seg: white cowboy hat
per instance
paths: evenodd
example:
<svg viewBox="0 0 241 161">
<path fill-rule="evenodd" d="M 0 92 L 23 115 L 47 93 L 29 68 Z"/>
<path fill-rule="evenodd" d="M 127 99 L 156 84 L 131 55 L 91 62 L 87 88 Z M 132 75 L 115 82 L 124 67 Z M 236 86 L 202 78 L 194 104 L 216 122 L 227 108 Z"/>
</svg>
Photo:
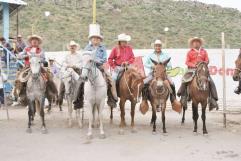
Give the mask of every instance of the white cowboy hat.
<svg viewBox="0 0 241 161">
<path fill-rule="evenodd" d="M 36 39 L 38 40 L 41 45 L 42 41 L 42 37 L 41 37 L 37 35 L 30 35 L 32 36 L 28 36 L 28 41 L 30 44 L 31 40 Z"/>
<path fill-rule="evenodd" d="M 71 46 L 76 46 L 78 51 L 80 49 L 80 45 L 74 41 L 73 40 L 71 41 L 70 42 L 67 46 L 67 48 L 69 51 Z"/>
<path fill-rule="evenodd" d="M 154 45 L 162 45 L 162 41 L 158 39 L 156 41 L 155 39 Z"/>
<path fill-rule="evenodd" d="M 204 41 L 202 38 L 197 37 L 192 37 L 194 38 L 191 38 L 188 40 L 189 46 L 193 46 L 192 45 L 194 41 L 198 41 L 202 44 L 200 45 L 203 45 Z"/>
<path fill-rule="evenodd" d="M 16 36 L 18 37 L 16 38 L 22 38 L 22 35 L 20 34 Z"/>
<path fill-rule="evenodd" d="M 100 33 L 100 25 L 98 24 L 90 24 L 89 29 L 89 34 L 88 39 L 91 39 L 93 37 L 97 37 L 101 39 L 102 41 L 104 38 Z"/>
<path fill-rule="evenodd" d="M 123 41 L 127 42 L 131 41 L 131 36 L 124 33 L 123 33 L 119 35 L 118 36 L 117 41 L 120 41 L 118 42 Z"/>
<path fill-rule="evenodd" d="M 92 37 L 97 37 L 101 39 L 102 40 L 105 38 L 101 35 L 97 34 L 92 34 L 94 35 L 90 35 L 89 34 L 88 39 L 94 38 Z"/>
</svg>

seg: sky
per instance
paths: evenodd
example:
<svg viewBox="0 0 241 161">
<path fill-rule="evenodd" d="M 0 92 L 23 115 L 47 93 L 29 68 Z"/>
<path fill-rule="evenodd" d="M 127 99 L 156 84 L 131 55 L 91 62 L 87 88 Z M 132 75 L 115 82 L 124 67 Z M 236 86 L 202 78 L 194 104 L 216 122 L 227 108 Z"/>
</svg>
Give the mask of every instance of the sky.
<svg viewBox="0 0 241 161">
<path fill-rule="evenodd" d="M 198 1 L 210 4 L 217 4 L 222 6 L 223 7 L 227 7 L 239 9 L 240 12 L 241 10 L 241 0 L 196 0 Z"/>
</svg>

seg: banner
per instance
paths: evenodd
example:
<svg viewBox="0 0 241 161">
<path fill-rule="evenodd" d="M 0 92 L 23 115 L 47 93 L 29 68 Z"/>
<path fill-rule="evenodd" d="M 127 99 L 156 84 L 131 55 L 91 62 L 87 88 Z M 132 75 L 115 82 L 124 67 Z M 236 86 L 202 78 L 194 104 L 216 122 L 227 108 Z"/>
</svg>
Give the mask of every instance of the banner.
<svg viewBox="0 0 241 161">
<path fill-rule="evenodd" d="M 226 77 L 226 92 L 227 106 L 229 107 L 236 108 L 241 107 L 240 103 L 241 101 L 241 95 L 237 95 L 233 92 L 236 87 L 238 86 L 238 82 L 234 82 L 232 78 L 235 66 L 235 61 L 239 54 L 239 49 L 227 49 L 225 50 L 226 56 L 226 69 L 222 69 L 222 50 L 220 49 L 207 49 L 209 56 L 210 61 L 209 66 L 210 73 L 216 85 L 219 97 L 219 104 L 221 109 L 222 107 L 223 85 L 223 81 L 222 83 L 223 77 L 222 79 L 224 73 Z M 184 74 L 187 69 L 185 64 L 186 56 L 187 53 L 189 49 L 163 49 L 163 51 L 169 54 L 171 58 L 171 61 L 173 69 L 174 70 L 168 71 L 168 73 L 172 78 L 175 84 L 177 89 L 180 87 L 183 74 Z M 140 69 L 140 72 L 145 73 L 142 71 L 144 71 L 141 59 L 144 56 L 153 52 L 153 50 L 151 49 L 144 49 L 142 50 L 134 50 L 134 53 L 136 57 L 136 62 L 134 63 L 137 68 Z M 64 60 L 64 56 L 69 52 L 47 52 L 47 57 L 50 55 L 55 57 L 58 62 L 60 63 Z M 110 50 L 107 50 L 108 54 L 110 53 Z"/>
</svg>

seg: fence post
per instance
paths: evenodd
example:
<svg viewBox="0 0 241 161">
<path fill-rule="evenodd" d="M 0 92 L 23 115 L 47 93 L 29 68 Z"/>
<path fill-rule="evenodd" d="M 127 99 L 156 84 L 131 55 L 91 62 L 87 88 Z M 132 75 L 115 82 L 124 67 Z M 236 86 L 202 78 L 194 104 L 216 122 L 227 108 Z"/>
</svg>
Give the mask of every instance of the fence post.
<svg viewBox="0 0 241 161">
<path fill-rule="evenodd" d="M 225 59 L 225 36 L 224 32 L 221 33 L 222 49 L 222 61 L 223 77 L 223 124 L 225 129 L 227 125 L 227 124 L 226 113 L 227 115 L 226 110 L 226 72 L 225 68 L 226 70 Z"/>
</svg>

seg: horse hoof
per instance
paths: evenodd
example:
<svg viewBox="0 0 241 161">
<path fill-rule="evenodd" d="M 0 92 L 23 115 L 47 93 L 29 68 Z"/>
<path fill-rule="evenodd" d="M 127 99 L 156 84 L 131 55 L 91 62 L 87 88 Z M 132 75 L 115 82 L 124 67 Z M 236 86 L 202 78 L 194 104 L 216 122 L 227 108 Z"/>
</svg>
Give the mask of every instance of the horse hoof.
<svg viewBox="0 0 241 161">
<path fill-rule="evenodd" d="M 119 132 L 120 135 L 124 135 L 124 130 L 122 129 L 120 129 Z"/>
<path fill-rule="evenodd" d="M 68 125 L 69 128 L 72 128 L 72 122 L 69 122 Z"/>
<path fill-rule="evenodd" d="M 28 133 L 32 133 L 32 129 L 30 128 L 29 128 L 25 131 Z"/>
<path fill-rule="evenodd" d="M 152 135 L 156 135 L 158 133 L 156 131 L 152 131 Z"/>
<path fill-rule="evenodd" d="M 197 136 L 198 135 L 197 131 L 195 132 L 196 131 L 193 132 L 194 136 Z"/>
<path fill-rule="evenodd" d="M 91 134 L 89 135 L 87 135 L 87 140 L 92 140 L 93 139 L 93 135 Z"/>
<path fill-rule="evenodd" d="M 208 132 L 207 131 L 203 131 L 203 135 L 207 136 L 208 134 Z"/>
<path fill-rule="evenodd" d="M 100 139 L 105 139 L 106 137 L 106 135 L 104 134 L 100 134 Z"/>
<path fill-rule="evenodd" d="M 48 132 L 46 128 L 42 128 L 41 133 L 43 134 L 47 134 Z"/>
<path fill-rule="evenodd" d="M 137 129 L 136 128 L 132 128 L 131 132 L 133 133 L 137 133 Z"/>
<path fill-rule="evenodd" d="M 168 133 L 167 132 L 163 132 L 163 136 L 168 136 Z"/>
<path fill-rule="evenodd" d="M 83 125 L 79 125 L 79 128 L 82 129 L 83 129 Z"/>
</svg>

